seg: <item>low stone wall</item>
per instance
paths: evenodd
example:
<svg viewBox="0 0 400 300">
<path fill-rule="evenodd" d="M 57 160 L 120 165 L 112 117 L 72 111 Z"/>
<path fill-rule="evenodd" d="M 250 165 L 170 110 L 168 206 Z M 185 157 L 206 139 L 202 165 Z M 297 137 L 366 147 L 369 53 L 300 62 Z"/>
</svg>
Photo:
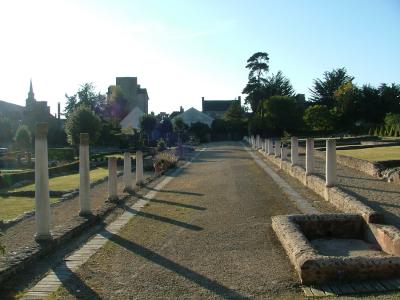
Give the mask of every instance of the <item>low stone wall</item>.
<svg viewBox="0 0 400 300">
<path fill-rule="evenodd" d="M 361 256 L 348 257 L 340 256 L 327 256 L 319 254 L 313 247 L 310 242 L 312 238 L 323 236 L 326 238 L 336 237 L 343 238 L 350 238 L 357 237 L 361 228 L 368 225 L 362 222 L 362 218 L 356 214 L 326 214 L 322 215 L 298 215 L 276 216 L 272 217 L 272 227 L 290 259 L 296 270 L 300 279 L 303 284 L 320 284 L 330 282 L 347 282 L 357 280 L 381 279 L 394 278 L 400 276 L 400 256 L 379 256 L 375 257 Z M 327 228 L 332 230 L 332 232 L 326 232 Z M 392 243 L 398 240 L 396 236 Z M 307 233 L 310 237 L 310 239 L 306 237 Z M 306 232 L 302 231 L 306 228 Z"/>
<path fill-rule="evenodd" d="M 278 158 L 271 155 L 266 155 L 264 152 L 260 151 L 266 158 L 284 171 L 298 180 L 306 186 L 331 203 L 339 210 L 346 213 L 354 213 L 361 214 L 366 221 L 367 222 L 382 223 L 384 218 L 382 214 L 375 211 L 360 201 L 355 197 L 346 193 L 346 192 L 339 187 L 325 187 L 325 180 L 315 175 L 306 175 L 305 169 L 300 166 L 292 166 L 289 161 L 283 161 Z"/>
</svg>

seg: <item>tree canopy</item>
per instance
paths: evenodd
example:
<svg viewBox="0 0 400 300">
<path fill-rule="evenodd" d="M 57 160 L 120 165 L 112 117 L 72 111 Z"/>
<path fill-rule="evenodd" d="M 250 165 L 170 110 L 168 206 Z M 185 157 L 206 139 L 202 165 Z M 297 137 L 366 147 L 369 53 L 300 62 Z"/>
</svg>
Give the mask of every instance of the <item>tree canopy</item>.
<svg viewBox="0 0 400 300">
<path fill-rule="evenodd" d="M 68 143 L 72 145 L 78 145 L 80 140 L 80 133 L 89 133 L 90 143 L 95 144 L 100 135 L 102 126 L 100 118 L 88 107 L 83 105 L 79 105 L 75 110 L 70 113 L 65 125 L 65 130 L 67 137 Z"/>
</svg>

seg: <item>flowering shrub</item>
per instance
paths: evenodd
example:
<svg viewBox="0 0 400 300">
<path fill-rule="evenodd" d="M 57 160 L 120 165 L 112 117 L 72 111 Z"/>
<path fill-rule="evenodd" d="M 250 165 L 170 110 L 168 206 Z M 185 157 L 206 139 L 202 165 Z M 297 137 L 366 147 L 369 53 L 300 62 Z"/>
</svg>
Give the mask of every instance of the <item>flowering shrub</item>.
<svg viewBox="0 0 400 300">
<path fill-rule="evenodd" d="M 154 166 L 156 173 L 161 172 L 161 171 L 176 167 L 178 161 L 178 157 L 174 154 L 170 152 L 161 152 L 154 157 Z"/>
</svg>

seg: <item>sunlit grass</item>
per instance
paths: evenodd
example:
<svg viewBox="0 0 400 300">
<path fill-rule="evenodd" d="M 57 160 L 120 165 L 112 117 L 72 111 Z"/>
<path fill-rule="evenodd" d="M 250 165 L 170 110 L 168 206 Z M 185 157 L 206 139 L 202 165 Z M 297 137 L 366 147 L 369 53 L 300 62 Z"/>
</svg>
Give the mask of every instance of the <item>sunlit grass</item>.
<svg viewBox="0 0 400 300">
<path fill-rule="evenodd" d="M 400 160 L 400 146 L 390 146 L 386 147 L 379 147 L 359 149 L 345 150 L 338 150 L 337 153 L 343 155 L 345 155 L 366 160 L 371 161 L 375 161 L 396 160 Z"/>
<path fill-rule="evenodd" d="M 16 197 L 12 196 L 10 197 L 6 197 L 0 196 L 0 220 L 8 220 L 13 219 L 27 211 L 32 211 L 35 207 L 35 202 L 34 198 L 28 197 Z M 50 198 L 50 203 L 54 203 L 59 201 L 59 198 Z"/>
<path fill-rule="evenodd" d="M 116 157 L 118 159 L 124 159 L 124 155 L 122 154 L 111 154 L 109 155 L 105 155 L 106 158 L 111 157 Z M 131 158 L 134 159 L 136 158 L 135 153 L 131 153 Z"/>
<path fill-rule="evenodd" d="M 64 191 L 76 189 L 79 187 L 79 173 L 51 178 L 50 177 L 49 184 L 49 190 L 56 191 Z M 108 174 L 108 168 L 100 167 L 90 171 L 90 181 L 93 182 L 100 179 L 105 178 Z M 16 189 L 12 191 L 31 191 L 35 190 L 35 184 L 32 184 Z"/>
</svg>

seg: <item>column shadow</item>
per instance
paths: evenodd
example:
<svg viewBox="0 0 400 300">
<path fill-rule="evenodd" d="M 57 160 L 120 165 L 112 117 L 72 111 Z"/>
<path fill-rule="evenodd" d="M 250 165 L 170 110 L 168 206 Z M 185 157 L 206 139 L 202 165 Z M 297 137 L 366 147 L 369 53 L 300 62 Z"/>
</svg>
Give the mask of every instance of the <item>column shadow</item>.
<svg viewBox="0 0 400 300">
<path fill-rule="evenodd" d="M 128 250 L 135 254 L 140 256 L 179 275 L 216 294 L 225 299 L 249 299 L 248 297 L 244 296 L 237 292 L 226 287 L 218 282 L 185 267 L 145 247 L 116 235 L 106 231 L 107 232 L 103 232 L 104 236 L 111 241 Z"/>
<path fill-rule="evenodd" d="M 68 267 L 65 262 L 53 269 L 53 271 L 58 278 L 61 282 L 63 287 L 68 290 L 68 292 L 72 295 L 77 299 L 102 299 L 99 294 L 98 294 L 91 288 L 87 285 Z"/>
<path fill-rule="evenodd" d="M 159 221 L 163 222 L 177 226 L 187 229 L 195 231 L 199 231 L 203 230 L 203 228 L 196 225 L 191 224 L 176 220 L 162 216 L 140 211 L 133 209 L 127 206 L 124 206 L 125 210 L 130 212 L 138 216 L 139 216 Z"/>
<path fill-rule="evenodd" d="M 165 193 L 172 193 L 188 195 L 199 196 L 204 196 L 204 194 L 200 193 L 193 192 L 181 191 L 171 190 L 157 189 L 150 187 L 145 187 L 148 189 L 154 191 Z"/>
<path fill-rule="evenodd" d="M 204 207 L 186 204 L 177 202 L 164 200 L 160 199 L 152 198 L 151 199 L 143 196 L 139 196 L 138 198 L 146 200 L 151 202 L 163 204 L 167 205 L 176 206 L 180 207 L 203 211 L 207 209 Z"/>
</svg>

